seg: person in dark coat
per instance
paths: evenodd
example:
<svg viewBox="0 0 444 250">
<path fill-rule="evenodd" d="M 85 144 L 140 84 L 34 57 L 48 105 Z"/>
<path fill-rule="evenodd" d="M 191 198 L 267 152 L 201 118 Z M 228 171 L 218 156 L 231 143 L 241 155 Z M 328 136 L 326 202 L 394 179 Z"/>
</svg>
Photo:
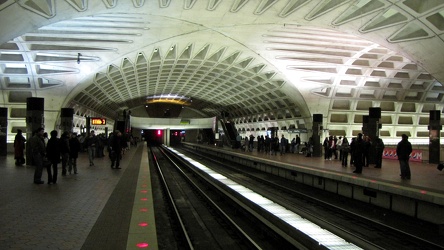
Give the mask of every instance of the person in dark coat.
<svg viewBox="0 0 444 250">
<path fill-rule="evenodd" d="M 271 149 L 270 147 L 271 145 L 271 140 L 269 136 L 267 135 L 265 136 L 264 145 L 264 151 L 266 154 L 270 153 Z"/>
<path fill-rule="evenodd" d="M 270 144 L 271 150 L 271 155 L 277 155 L 277 153 L 279 150 L 279 138 L 277 137 L 278 136 L 274 137 L 272 135 Z"/>
<path fill-rule="evenodd" d="M 358 173 L 358 174 L 362 173 L 363 161 L 363 157 L 364 143 L 363 138 L 361 133 L 359 133 L 356 139 L 357 140 L 352 141 L 351 145 L 350 145 L 353 156 L 353 159 L 354 165 L 356 168 L 354 172 L 352 173 Z"/>
<path fill-rule="evenodd" d="M 254 145 L 254 141 L 255 137 L 251 134 L 249 138 L 249 152 L 252 152 L 253 150 Z"/>
<path fill-rule="evenodd" d="M 329 145 L 329 139 L 330 138 L 326 137 L 323 142 L 324 154 L 324 160 L 330 159 L 329 158 L 329 152 L 330 154 Z"/>
<path fill-rule="evenodd" d="M 15 160 L 16 160 L 15 164 L 16 166 L 20 166 L 24 164 L 25 162 L 24 154 L 25 144 L 26 140 L 22 134 L 22 130 L 18 129 L 15 137 L 14 144 L 14 148 Z"/>
<path fill-rule="evenodd" d="M 67 172 L 67 168 L 69 159 L 70 149 L 69 145 L 70 133 L 67 131 L 66 131 L 61 135 L 60 142 L 60 151 L 61 155 L 62 171 L 62 176 L 66 176 Z"/>
<path fill-rule="evenodd" d="M 411 178 L 411 174 L 409 164 L 410 155 L 412 152 L 412 146 L 410 142 L 408 141 L 408 137 L 406 134 L 402 134 L 402 139 L 397 145 L 396 153 L 400 164 L 401 178 L 404 179 L 409 179 Z"/>
<path fill-rule="evenodd" d="M 288 140 L 283 136 L 285 135 L 281 135 L 280 146 L 281 144 L 280 155 L 282 155 L 286 153 L 286 147 L 287 149 Z"/>
<path fill-rule="evenodd" d="M 342 154 L 341 159 L 342 165 L 343 167 L 347 167 L 348 157 L 350 150 L 350 145 L 347 138 L 345 136 L 342 140 L 341 145 L 341 150 Z"/>
<path fill-rule="evenodd" d="M 50 132 L 50 138 L 48 141 L 46 149 L 46 153 L 48 161 L 51 163 L 46 166 L 47 167 L 48 179 L 48 184 L 56 184 L 57 182 L 58 168 L 58 163 L 60 162 L 61 152 L 60 138 L 57 138 L 58 132 L 54 130 Z"/>
<path fill-rule="evenodd" d="M 113 168 L 120 169 L 120 161 L 122 157 L 122 151 L 127 145 L 126 146 L 126 141 L 119 130 L 116 130 L 110 137 L 109 149 L 111 162 L 111 168 Z"/>
<path fill-rule="evenodd" d="M 365 167 L 369 167 L 369 155 L 371 148 L 371 143 L 372 145 L 371 138 L 368 136 L 364 136 L 363 140 L 364 144 L 363 155 L 363 166 Z"/>
<path fill-rule="evenodd" d="M 74 174 L 78 174 L 77 167 L 77 163 L 78 153 L 80 152 L 81 148 L 80 142 L 77 137 L 77 135 L 78 134 L 74 133 L 71 136 L 70 140 L 69 138 L 69 145 L 70 149 L 68 165 L 69 165 L 68 171 L 71 175 L 72 170 L 73 172 L 74 170 Z"/>
<path fill-rule="evenodd" d="M 375 151 L 376 157 L 375 155 L 376 166 L 374 167 L 378 168 L 381 168 L 382 166 L 382 159 L 383 153 L 385 146 L 382 139 L 381 138 L 377 138 L 375 144 Z"/>
<path fill-rule="evenodd" d="M 350 146 L 350 150 L 349 155 L 350 153 L 350 165 L 354 165 L 353 154 L 353 148 L 351 146 L 354 142 L 356 139 L 356 137 L 352 137 L 354 138 L 351 138 Z"/>
</svg>

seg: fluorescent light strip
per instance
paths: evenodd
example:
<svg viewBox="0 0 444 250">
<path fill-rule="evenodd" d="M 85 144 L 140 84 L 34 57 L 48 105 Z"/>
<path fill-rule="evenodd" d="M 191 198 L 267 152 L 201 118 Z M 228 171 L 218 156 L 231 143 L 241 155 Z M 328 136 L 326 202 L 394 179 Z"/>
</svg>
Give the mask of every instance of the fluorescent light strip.
<svg viewBox="0 0 444 250">
<path fill-rule="evenodd" d="M 215 179 L 216 179 L 238 193 L 282 220 L 296 229 L 304 233 L 313 239 L 318 241 L 319 245 L 322 245 L 329 249 L 339 249 L 343 250 L 354 249 L 363 249 L 351 243 L 347 242 L 342 238 L 326 230 L 321 228 L 317 225 L 280 205 L 231 180 L 198 162 L 182 154 L 170 147 L 168 149 L 206 173 Z"/>
</svg>

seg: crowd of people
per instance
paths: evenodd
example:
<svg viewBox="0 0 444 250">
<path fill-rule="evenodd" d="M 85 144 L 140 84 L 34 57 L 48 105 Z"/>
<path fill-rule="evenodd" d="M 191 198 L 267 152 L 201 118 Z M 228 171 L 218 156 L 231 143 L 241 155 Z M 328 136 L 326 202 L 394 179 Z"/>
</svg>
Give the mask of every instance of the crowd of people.
<svg viewBox="0 0 444 250">
<path fill-rule="evenodd" d="M 104 135 L 96 136 L 95 131 L 91 130 L 88 137 L 83 135 L 80 139 L 76 133 L 65 131 L 58 138 L 58 131 L 54 130 L 50 132 L 50 139 L 42 127 L 35 131 L 27 143 L 29 144 L 27 150 L 30 150 L 30 157 L 28 165 L 35 165 L 34 184 L 43 184 L 42 177 L 45 167 L 48 174 L 48 184 L 56 184 L 58 175 L 58 166 L 61 162 L 62 177 L 68 174 L 78 174 L 77 161 L 80 152 L 84 151 L 88 152 L 89 166 L 94 166 L 94 159 L 97 157 L 105 157 L 105 150 L 107 148 L 111 162 L 111 168 L 120 169 L 120 162 L 123 153 L 129 146 L 129 140 L 124 137 L 120 131 L 116 130 L 107 138 Z M 25 163 L 25 157 L 24 153 L 26 140 L 23 135 L 21 130 L 18 130 L 14 142 L 14 153 L 17 167 Z"/>
<path fill-rule="evenodd" d="M 264 136 L 262 135 L 257 137 L 257 147 L 257 151 L 273 155 L 277 155 L 278 151 L 282 155 L 289 152 L 294 153 L 299 152 L 300 148 L 301 141 L 298 135 L 289 143 L 287 138 L 283 134 L 280 139 L 276 136 L 267 136 L 269 135 Z M 236 147 L 242 150 L 252 152 L 254 148 L 254 140 L 256 137 L 252 136 L 243 138 L 238 134 L 236 140 Z"/>
<path fill-rule="evenodd" d="M 376 168 L 382 168 L 382 157 L 383 151 L 385 146 L 381 138 L 376 138 L 373 142 L 370 137 L 359 133 L 356 137 L 352 138 L 350 143 L 346 137 L 338 136 L 340 137 L 332 136 L 326 137 L 323 142 L 324 156 L 324 160 L 340 160 L 342 166 L 347 168 L 348 164 L 352 165 L 356 168 L 354 173 L 362 173 L 362 167 L 369 167 L 370 162 L 374 163 Z M 374 159 L 370 160 L 369 158 L 372 148 L 374 148 L 375 152 L 373 155 Z M 350 154 L 350 161 L 348 161 L 348 157 Z M 374 147 L 372 146 L 374 143 Z"/>
<path fill-rule="evenodd" d="M 385 146 L 383 140 L 378 137 L 373 140 L 368 136 L 360 133 L 355 137 L 351 138 L 350 142 L 346 137 L 332 135 L 325 138 L 322 144 L 325 160 L 340 160 L 342 167 L 355 166 L 353 173 L 361 174 L 364 166 L 369 168 L 370 162 L 375 165 L 375 168 L 381 168 L 383 153 Z M 272 155 L 277 155 L 278 151 L 282 155 L 286 153 L 301 153 L 310 156 L 313 151 L 313 144 L 310 137 L 309 141 L 302 145 L 300 137 L 298 135 L 290 141 L 282 134 L 280 140 L 278 136 L 264 136 L 262 135 L 257 137 L 257 152 L 263 152 Z M 411 179 L 409 163 L 409 156 L 412 151 L 412 147 L 407 135 L 403 134 L 402 139 L 397 146 L 396 152 L 400 163 L 401 179 Z M 244 151 L 252 152 L 254 148 L 254 144 L 256 137 L 253 135 L 243 138 L 238 134 L 236 140 L 236 147 Z"/>
</svg>

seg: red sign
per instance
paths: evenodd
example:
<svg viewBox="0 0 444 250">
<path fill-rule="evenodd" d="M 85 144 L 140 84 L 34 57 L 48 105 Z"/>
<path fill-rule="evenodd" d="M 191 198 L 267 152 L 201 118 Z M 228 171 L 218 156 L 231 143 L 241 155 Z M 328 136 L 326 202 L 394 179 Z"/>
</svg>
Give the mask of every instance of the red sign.
<svg viewBox="0 0 444 250">
<path fill-rule="evenodd" d="M 383 158 L 385 159 L 389 159 L 398 160 L 396 152 L 396 148 L 385 148 L 383 152 Z M 412 150 L 412 152 L 410 155 L 410 161 L 421 162 L 422 162 L 422 150 Z"/>
</svg>

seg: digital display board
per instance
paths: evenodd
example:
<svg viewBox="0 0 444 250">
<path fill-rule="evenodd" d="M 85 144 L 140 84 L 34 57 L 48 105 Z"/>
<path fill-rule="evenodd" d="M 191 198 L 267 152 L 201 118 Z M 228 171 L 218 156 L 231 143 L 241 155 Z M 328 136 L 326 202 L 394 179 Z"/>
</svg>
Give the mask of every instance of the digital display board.
<svg viewBox="0 0 444 250">
<path fill-rule="evenodd" d="M 104 118 L 91 118 L 91 125 L 106 125 L 106 119 Z"/>
</svg>

